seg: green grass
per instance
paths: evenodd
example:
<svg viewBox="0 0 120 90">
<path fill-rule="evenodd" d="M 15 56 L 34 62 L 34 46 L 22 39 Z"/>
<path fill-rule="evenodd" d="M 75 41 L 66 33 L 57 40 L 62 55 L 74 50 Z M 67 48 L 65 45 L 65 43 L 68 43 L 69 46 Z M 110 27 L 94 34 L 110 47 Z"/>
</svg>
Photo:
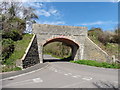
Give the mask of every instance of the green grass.
<svg viewBox="0 0 120 90">
<path fill-rule="evenodd" d="M 99 67 L 108 68 L 120 69 L 120 64 L 112 63 L 112 64 L 104 62 L 99 62 L 91 60 L 79 60 L 77 61 L 70 61 L 70 62 L 79 64 L 83 64 L 86 65 Z"/>
<path fill-rule="evenodd" d="M 107 43 L 106 48 L 107 52 L 111 54 L 111 55 L 115 55 L 116 57 L 117 58 L 118 58 L 118 54 L 120 50 L 119 45 L 114 43 Z"/>
<path fill-rule="evenodd" d="M 15 49 L 14 52 L 12 54 L 8 59 L 6 59 L 6 63 L 4 63 L 6 66 L 5 68 L 8 68 L 11 67 L 11 69 L 8 69 L 8 71 L 11 71 L 11 69 L 13 70 L 20 70 L 20 69 L 18 69 L 16 66 L 15 68 L 12 68 L 12 66 L 15 66 L 15 64 L 17 60 L 20 60 L 23 56 L 25 52 L 25 50 L 26 50 L 33 36 L 33 34 L 25 34 L 25 35 L 23 35 L 23 39 L 22 40 L 20 40 L 13 43 L 15 44 Z M 10 66 L 10 65 L 12 65 Z M 5 71 L 6 71 L 6 70 Z"/>
<path fill-rule="evenodd" d="M 7 72 L 12 71 L 16 71 L 23 70 L 19 67 L 16 67 L 12 68 L 8 67 L 10 68 L 6 67 L 3 67 L 2 70 L 2 72 Z"/>
</svg>

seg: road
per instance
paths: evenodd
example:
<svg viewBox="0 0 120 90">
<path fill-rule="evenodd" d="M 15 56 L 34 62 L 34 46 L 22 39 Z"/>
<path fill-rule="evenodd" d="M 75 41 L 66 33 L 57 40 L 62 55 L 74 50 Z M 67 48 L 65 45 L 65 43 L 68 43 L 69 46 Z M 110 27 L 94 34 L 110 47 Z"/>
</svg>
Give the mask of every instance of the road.
<svg viewBox="0 0 120 90">
<path fill-rule="evenodd" d="M 68 62 L 50 62 L 47 66 L 37 70 L 32 73 L 27 73 L 13 77 L 7 78 L 2 80 L 2 84 L 3 88 L 94 88 L 98 87 L 105 88 L 111 88 L 112 86 L 117 87 L 118 87 L 118 70 L 116 69 L 109 69 L 94 67 L 90 66 L 82 65 L 77 64 Z"/>
</svg>

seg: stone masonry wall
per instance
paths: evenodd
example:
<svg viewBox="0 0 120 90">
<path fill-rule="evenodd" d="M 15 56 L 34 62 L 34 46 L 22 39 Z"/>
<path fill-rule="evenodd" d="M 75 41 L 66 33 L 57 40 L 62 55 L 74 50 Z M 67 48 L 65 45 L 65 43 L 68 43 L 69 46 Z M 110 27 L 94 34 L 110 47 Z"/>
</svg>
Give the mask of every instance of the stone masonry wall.
<svg viewBox="0 0 120 90">
<path fill-rule="evenodd" d="M 38 63 L 39 63 L 39 59 L 38 48 L 36 35 L 29 50 L 24 60 L 23 61 L 23 68 L 26 68 L 34 65 Z"/>
<path fill-rule="evenodd" d="M 85 40 L 84 47 L 84 59 L 87 60 L 94 60 L 102 62 L 110 62 L 110 58 L 108 54 L 99 47 L 87 37 Z"/>
<path fill-rule="evenodd" d="M 86 36 L 87 34 L 87 28 L 85 27 L 81 27 L 69 26 L 55 25 L 40 24 L 33 24 L 33 32 L 37 34 L 44 35 L 48 34 L 51 35 L 58 35 L 73 36 L 82 36 L 80 35 Z"/>
</svg>

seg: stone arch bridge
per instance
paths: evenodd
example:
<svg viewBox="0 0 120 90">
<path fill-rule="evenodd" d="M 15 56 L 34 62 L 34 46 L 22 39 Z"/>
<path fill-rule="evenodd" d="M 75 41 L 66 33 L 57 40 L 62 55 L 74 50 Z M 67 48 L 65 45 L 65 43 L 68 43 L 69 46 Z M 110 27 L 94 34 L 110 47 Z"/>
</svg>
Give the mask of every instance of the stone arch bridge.
<svg viewBox="0 0 120 90">
<path fill-rule="evenodd" d="M 36 63 L 43 63 L 43 47 L 49 43 L 57 41 L 63 42 L 70 46 L 72 49 L 72 54 L 71 58 L 74 60 L 79 60 L 83 59 L 88 60 L 105 61 L 109 62 L 109 55 L 104 51 L 88 38 L 87 33 L 88 35 L 88 31 L 86 27 L 82 27 L 68 26 L 55 25 L 39 24 L 33 24 L 33 32 L 36 36 L 36 44 L 38 52 L 38 56 L 39 60 L 38 61 L 34 61 Z M 23 63 L 27 64 L 25 63 L 29 62 L 30 62 L 30 66 L 33 65 L 33 63 L 29 61 L 30 60 L 28 59 L 27 59 L 28 61 L 26 62 L 26 58 L 24 61 L 23 59 Z"/>
</svg>

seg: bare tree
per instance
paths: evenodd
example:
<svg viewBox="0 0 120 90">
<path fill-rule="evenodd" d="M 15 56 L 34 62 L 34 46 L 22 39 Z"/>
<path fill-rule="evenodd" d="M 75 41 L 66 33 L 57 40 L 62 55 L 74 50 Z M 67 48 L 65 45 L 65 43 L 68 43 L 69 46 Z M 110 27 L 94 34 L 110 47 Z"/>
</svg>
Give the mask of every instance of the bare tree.
<svg viewBox="0 0 120 90">
<path fill-rule="evenodd" d="M 35 23 L 35 20 L 33 18 L 39 19 L 38 18 L 38 16 L 33 12 L 36 10 L 31 7 L 25 7 L 22 2 L 14 2 L 10 1 L 12 2 L 1 2 L 0 5 L 0 9 L 2 13 L 0 14 L 2 14 L 2 18 L 6 18 L 3 20 L 2 19 L 2 24 L 7 25 L 3 23 L 5 23 L 9 20 L 11 19 L 11 20 L 15 18 L 18 18 L 24 20 L 27 25 L 27 21 L 32 22 L 30 23 Z M 31 24 L 28 25 L 31 26 Z M 8 25 L 7 27 L 9 27 Z"/>
</svg>

